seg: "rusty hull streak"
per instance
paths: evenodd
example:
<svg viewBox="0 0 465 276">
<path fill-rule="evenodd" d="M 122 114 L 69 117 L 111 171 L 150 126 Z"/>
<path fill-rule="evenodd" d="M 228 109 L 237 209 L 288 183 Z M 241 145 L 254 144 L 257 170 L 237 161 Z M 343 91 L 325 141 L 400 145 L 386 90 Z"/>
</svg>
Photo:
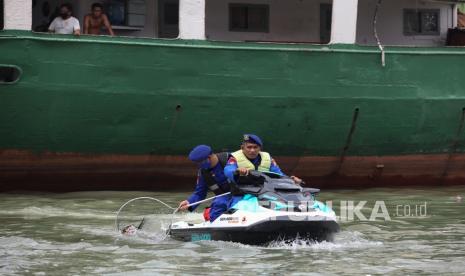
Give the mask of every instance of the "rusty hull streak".
<svg viewBox="0 0 465 276">
<path fill-rule="evenodd" d="M 68 191 L 91 190 L 192 190 L 195 184 L 196 172 L 195 165 L 184 156 L 126 155 L 90 155 L 74 153 L 55 153 L 47 152 L 36 154 L 27 151 L 11 150 L 1 150 L 0 155 L 0 191 L 25 190 L 52 191 L 61 192 Z M 346 156 L 344 161 L 337 174 L 332 173 L 340 160 L 340 156 L 328 157 L 315 156 L 295 157 L 276 156 L 277 160 L 284 172 L 301 177 L 311 186 L 322 188 L 360 188 L 386 186 L 416 186 L 458 184 L 465 184 L 465 154 L 438 154 L 434 155 L 378 156 Z M 448 166 L 448 175 L 442 175 L 446 166 Z"/>
</svg>

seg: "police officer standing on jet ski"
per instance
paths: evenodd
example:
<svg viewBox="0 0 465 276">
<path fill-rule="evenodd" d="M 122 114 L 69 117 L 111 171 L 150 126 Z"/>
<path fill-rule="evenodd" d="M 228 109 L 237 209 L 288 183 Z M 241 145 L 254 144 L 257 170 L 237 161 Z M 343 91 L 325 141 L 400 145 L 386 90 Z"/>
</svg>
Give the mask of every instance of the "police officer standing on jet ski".
<svg viewBox="0 0 465 276">
<path fill-rule="evenodd" d="M 284 176 L 284 174 L 269 153 L 261 151 L 263 144 L 261 140 L 257 135 L 251 134 L 244 134 L 243 142 L 240 150 L 237 151 L 230 154 L 227 164 L 224 169 L 224 173 L 231 182 L 236 182 L 236 176 L 244 176 L 248 175 L 250 170 L 257 170 L 263 172 L 272 172 Z M 291 177 L 297 185 L 303 182 L 301 179 L 292 175 Z"/>
<path fill-rule="evenodd" d="M 179 209 L 192 211 L 196 209 L 198 205 L 188 207 L 189 204 L 205 199 L 209 190 L 218 195 L 229 192 L 230 188 L 226 177 L 224 174 L 224 168 L 228 159 L 229 154 L 225 152 L 214 154 L 210 146 L 204 145 L 199 145 L 192 150 L 189 155 L 190 160 L 197 163 L 199 167 L 196 187 L 194 193 L 186 200 L 180 202 Z M 231 196 L 229 195 L 224 195 L 214 199 L 209 210 L 207 209 L 204 213 L 205 219 L 212 222 L 224 212 L 228 209 Z"/>
</svg>

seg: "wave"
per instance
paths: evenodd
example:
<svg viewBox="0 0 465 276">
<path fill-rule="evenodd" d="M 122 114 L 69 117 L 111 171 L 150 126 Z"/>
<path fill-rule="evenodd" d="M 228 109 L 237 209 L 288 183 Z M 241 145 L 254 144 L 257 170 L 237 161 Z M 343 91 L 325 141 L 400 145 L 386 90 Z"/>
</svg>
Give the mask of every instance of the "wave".
<svg viewBox="0 0 465 276">
<path fill-rule="evenodd" d="M 86 218 L 109 219 L 115 219 L 115 213 L 105 212 L 87 209 L 81 210 L 79 211 L 53 207 L 49 206 L 43 207 L 27 207 L 19 209 L 13 210 L 0 210 L 0 215 L 9 216 L 21 216 L 30 219 L 48 217 L 65 217 Z"/>
</svg>

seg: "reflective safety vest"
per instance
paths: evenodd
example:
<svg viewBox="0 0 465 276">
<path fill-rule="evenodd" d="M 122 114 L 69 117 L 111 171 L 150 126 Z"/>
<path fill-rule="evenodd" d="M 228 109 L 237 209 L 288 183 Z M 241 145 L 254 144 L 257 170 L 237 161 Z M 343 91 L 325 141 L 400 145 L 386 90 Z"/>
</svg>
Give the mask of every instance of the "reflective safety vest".
<svg viewBox="0 0 465 276">
<path fill-rule="evenodd" d="M 244 154 L 241 149 L 237 151 L 232 153 L 231 155 L 236 159 L 238 167 L 241 168 L 246 168 L 252 170 L 257 170 L 263 172 L 268 172 L 270 171 L 271 163 L 271 157 L 269 153 L 265 152 L 261 152 L 260 151 L 261 161 L 257 168 Z"/>
</svg>

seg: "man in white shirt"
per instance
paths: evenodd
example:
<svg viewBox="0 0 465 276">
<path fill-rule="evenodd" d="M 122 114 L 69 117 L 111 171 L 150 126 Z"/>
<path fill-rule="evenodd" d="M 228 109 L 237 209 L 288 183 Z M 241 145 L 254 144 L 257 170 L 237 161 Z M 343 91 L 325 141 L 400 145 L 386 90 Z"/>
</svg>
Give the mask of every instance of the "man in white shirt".
<svg viewBox="0 0 465 276">
<path fill-rule="evenodd" d="M 80 34 L 80 25 L 78 19 L 72 16 L 72 8 L 70 4 L 62 4 L 60 7 L 60 16 L 55 18 L 52 22 L 49 27 L 49 32 L 53 32 L 59 34 L 73 34 L 79 36 Z"/>
</svg>

